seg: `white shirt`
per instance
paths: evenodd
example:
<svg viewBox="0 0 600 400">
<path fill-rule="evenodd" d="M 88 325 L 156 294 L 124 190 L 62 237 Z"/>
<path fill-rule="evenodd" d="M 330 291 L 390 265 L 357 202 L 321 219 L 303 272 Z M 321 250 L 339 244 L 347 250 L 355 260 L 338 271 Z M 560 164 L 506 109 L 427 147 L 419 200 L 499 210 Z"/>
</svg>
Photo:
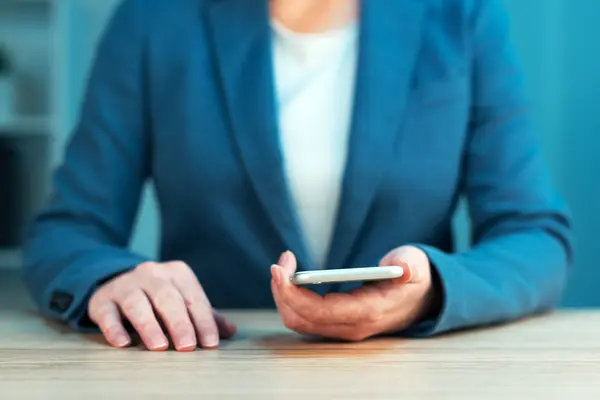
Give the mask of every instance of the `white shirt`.
<svg viewBox="0 0 600 400">
<path fill-rule="evenodd" d="M 320 34 L 302 34 L 291 31 L 277 22 L 273 22 L 274 40 L 274 66 L 279 115 L 280 138 L 288 183 L 305 241 L 313 261 L 319 269 L 325 266 L 336 219 L 346 161 L 354 95 L 354 88 L 357 58 L 357 25 L 352 25 Z"/>
</svg>

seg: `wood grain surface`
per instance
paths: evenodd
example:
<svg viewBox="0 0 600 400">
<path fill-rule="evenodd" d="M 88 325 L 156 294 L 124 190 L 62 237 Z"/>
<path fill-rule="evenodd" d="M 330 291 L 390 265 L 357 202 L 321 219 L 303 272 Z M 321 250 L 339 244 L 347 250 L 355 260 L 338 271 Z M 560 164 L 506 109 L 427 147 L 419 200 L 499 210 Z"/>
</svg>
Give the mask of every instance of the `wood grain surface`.
<svg viewBox="0 0 600 400">
<path fill-rule="evenodd" d="M 160 353 L 149 353 L 140 346 L 122 350 L 109 348 L 99 335 L 82 335 L 43 319 L 32 311 L 0 310 L 0 399 L 164 399 L 168 398 L 221 399 L 373 399 L 565 399 L 600 398 L 600 312 L 588 311 L 562 312 L 498 327 L 458 333 L 422 340 L 378 339 L 357 343 L 335 343 L 302 338 L 284 329 L 276 314 L 266 312 L 228 313 L 239 324 L 240 332 L 234 340 L 224 342 L 219 350 L 178 353 L 171 351 Z"/>
</svg>

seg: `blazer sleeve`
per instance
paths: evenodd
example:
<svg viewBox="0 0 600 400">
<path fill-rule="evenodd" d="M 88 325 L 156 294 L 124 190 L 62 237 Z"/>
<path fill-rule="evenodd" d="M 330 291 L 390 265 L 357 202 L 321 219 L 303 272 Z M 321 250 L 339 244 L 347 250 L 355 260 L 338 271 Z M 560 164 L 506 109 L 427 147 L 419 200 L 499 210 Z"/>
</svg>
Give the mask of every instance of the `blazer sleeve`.
<svg viewBox="0 0 600 400">
<path fill-rule="evenodd" d="M 547 169 L 530 123 L 530 113 L 524 98 L 521 80 L 509 38 L 507 16 L 497 0 L 480 0 L 472 22 L 472 103 L 470 127 L 464 163 L 463 188 L 467 201 L 472 227 L 473 247 L 464 253 L 449 254 L 427 245 L 418 244 L 428 255 L 441 287 L 442 299 L 441 311 L 437 318 L 414 327 L 409 333 L 416 336 L 425 336 L 480 325 L 505 322 L 553 308 L 560 300 L 572 255 L 570 220 L 569 211 L 552 186 Z"/>
<path fill-rule="evenodd" d="M 145 116 L 145 106 L 143 53 L 144 49 L 138 1 L 127 0 L 120 5 L 110 21 L 99 43 L 82 109 L 80 121 L 67 147 L 64 162 L 55 173 L 52 193 L 49 202 L 33 222 L 28 234 L 25 250 L 23 275 L 27 288 L 43 314 L 66 322 L 75 328 L 84 328 L 87 312 L 87 300 L 94 289 L 100 282 L 134 267 L 146 259 L 127 250 L 144 183 L 149 174 L 149 136 Z"/>
</svg>

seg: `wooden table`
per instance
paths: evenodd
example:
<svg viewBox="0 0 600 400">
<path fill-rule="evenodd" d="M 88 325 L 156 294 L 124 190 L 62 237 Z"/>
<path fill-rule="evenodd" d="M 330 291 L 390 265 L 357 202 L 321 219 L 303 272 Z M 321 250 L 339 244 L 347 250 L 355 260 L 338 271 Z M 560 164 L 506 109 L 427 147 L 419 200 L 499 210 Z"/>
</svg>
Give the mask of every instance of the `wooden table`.
<svg viewBox="0 0 600 400">
<path fill-rule="evenodd" d="M 600 312 L 564 312 L 523 321 L 506 326 L 449 335 L 433 339 L 417 340 L 378 339 L 356 344 L 309 341 L 285 330 L 273 313 L 230 313 L 231 318 L 240 325 L 240 333 L 236 339 L 223 344 L 220 350 L 179 353 L 173 352 L 151 353 L 138 348 L 119 350 L 107 347 L 98 335 L 84 336 L 42 319 L 34 311 L 9 311 L 0 311 L 0 398 L 5 399 L 105 399 L 167 398 L 222 399 L 234 398 L 247 399 L 368 399 L 375 398 L 398 399 L 569 399 L 600 398 Z"/>
</svg>

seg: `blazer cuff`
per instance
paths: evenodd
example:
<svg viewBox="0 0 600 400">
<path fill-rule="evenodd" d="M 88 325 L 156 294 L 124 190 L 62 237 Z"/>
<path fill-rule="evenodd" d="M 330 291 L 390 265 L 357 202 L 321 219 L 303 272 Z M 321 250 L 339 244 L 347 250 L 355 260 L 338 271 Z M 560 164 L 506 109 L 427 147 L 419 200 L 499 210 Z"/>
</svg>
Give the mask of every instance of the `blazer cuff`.
<svg viewBox="0 0 600 400">
<path fill-rule="evenodd" d="M 140 264 L 150 260 L 133 254 L 127 255 L 121 255 L 112 259 L 112 257 L 104 255 L 101 260 L 91 260 L 87 257 L 83 257 L 57 277 L 55 281 L 50 285 L 44 296 L 44 308 L 49 317 L 56 318 L 64 321 L 72 328 L 79 331 L 97 331 L 97 327 L 87 317 L 88 302 L 94 291 L 105 282 L 111 278 L 131 270 Z"/>
<path fill-rule="evenodd" d="M 427 255 L 429 259 L 431 268 L 432 280 L 436 293 L 438 305 L 434 310 L 424 317 L 424 319 L 410 327 L 403 332 L 403 336 L 418 338 L 423 338 L 436 335 L 456 328 L 456 315 L 462 307 L 460 303 L 462 297 L 459 292 L 461 284 L 460 278 L 458 274 L 460 270 L 454 257 L 432 246 L 417 244 L 412 244 L 412 246 L 417 247 L 424 251 Z"/>
</svg>

